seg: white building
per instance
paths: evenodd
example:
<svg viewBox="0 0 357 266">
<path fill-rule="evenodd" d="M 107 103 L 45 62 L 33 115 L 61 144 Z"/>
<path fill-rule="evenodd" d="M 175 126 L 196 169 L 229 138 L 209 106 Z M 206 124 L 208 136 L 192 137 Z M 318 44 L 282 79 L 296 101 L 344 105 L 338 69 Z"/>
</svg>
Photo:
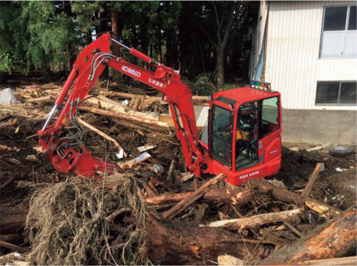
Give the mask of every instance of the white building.
<svg viewBox="0 0 357 266">
<path fill-rule="evenodd" d="M 251 56 L 250 75 L 252 79 L 263 79 L 272 84 L 272 89 L 280 91 L 282 95 L 283 117 L 283 141 L 322 143 L 326 142 L 335 143 L 356 143 L 356 131 L 357 59 L 356 1 L 328 1 L 278 2 L 262 1 L 261 3 Z"/>
</svg>

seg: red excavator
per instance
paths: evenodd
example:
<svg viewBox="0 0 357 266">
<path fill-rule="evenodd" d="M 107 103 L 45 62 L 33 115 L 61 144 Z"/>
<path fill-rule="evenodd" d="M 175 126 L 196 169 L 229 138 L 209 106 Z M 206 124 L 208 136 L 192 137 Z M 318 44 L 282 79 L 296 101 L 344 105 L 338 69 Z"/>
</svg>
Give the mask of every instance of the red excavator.
<svg viewBox="0 0 357 266">
<path fill-rule="evenodd" d="M 191 92 L 189 87 L 181 80 L 179 72 L 156 61 L 137 50 L 126 46 L 111 37 L 109 33 L 101 36 L 83 49 L 76 60 L 68 78 L 56 99 L 55 104 L 50 112 L 42 129 L 38 131 L 40 145 L 45 156 L 57 171 L 66 173 L 72 170 L 75 174 L 87 177 L 95 176 L 99 173 L 111 173 L 117 166 L 94 157 L 90 153 L 81 143 L 82 129 L 76 119 L 78 107 L 91 89 L 102 72 L 107 66 L 132 78 L 160 91 L 163 95 L 163 100 L 169 103 L 177 138 L 180 143 L 186 166 L 197 178 L 203 174 L 217 175 L 223 173 L 226 177 L 225 181 L 236 186 L 241 184 L 243 180 L 254 178 L 261 178 L 275 174 L 279 171 L 281 160 L 281 106 L 280 93 L 271 90 L 270 84 L 257 81 L 250 82 L 250 86 L 217 92 L 209 98 L 208 128 L 200 139 L 197 129 Z M 132 55 L 148 64 L 155 72 L 139 67 L 111 54 L 110 49 L 111 43 L 122 46 Z M 76 134 L 70 134 L 65 127 L 68 123 L 72 123 L 78 130 Z M 54 123 L 50 125 L 50 120 L 55 112 L 59 112 L 58 117 Z"/>
</svg>

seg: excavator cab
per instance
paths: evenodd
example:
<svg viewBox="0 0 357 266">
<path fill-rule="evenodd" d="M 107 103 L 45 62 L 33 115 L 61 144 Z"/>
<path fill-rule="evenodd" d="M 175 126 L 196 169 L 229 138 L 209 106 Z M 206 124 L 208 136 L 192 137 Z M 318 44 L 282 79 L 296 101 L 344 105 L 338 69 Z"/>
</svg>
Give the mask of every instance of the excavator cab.
<svg viewBox="0 0 357 266">
<path fill-rule="evenodd" d="M 244 179 L 255 178 L 260 178 L 276 174 L 280 168 L 281 156 L 281 116 L 280 93 L 266 89 L 246 87 L 242 87 L 236 89 L 219 92 L 213 95 L 210 107 L 208 133 L 208 142 L 204 145 L 208 148 L 211 160 L 208 164 L 208 168 L 215 173 L 224 173 L 227 177 L 226 181 L 233 185 L 240 185 Z"/>
</svg>

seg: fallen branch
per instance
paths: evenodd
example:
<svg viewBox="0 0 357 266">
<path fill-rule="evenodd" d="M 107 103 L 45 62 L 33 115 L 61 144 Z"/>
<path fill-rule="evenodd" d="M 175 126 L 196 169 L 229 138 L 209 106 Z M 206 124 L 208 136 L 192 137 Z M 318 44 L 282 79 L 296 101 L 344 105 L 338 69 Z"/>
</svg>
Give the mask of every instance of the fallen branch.
<svg viewBox="0 0 357 266">
<path fill-rule="evenodd" d="M 295 209 L 293 210 L 270 213 L 257 215 L 245 218 L 232 219 L 213 222 L 206 225 L 200 225 L 200 227 L 216 227 L 227 228 L 236 230 L 240 230 L 242 227 L 246 229 L 255 229 L 265 224 L 272 223 L 280 222 L 293 221 L 297 219 L 299 215 L 301 215 L 303 211 L 302 209 Z"/>
<path fill-rule="evenodd" d="M 186 198 L 181 201 L 175 206 L 169 210 L 165 212 L 164 211 L 163 217 L 166 218 L 170 219 L 174 217 L 188 206 L 190 205 L 203 195 L 207 190 L 210 186 L 215 184 L 222 180 L 224 177 L 223 173 L 208 181 L 198 189 Z"/>
<path fill-rule="evenodd" d="M 16 180 L 18 176 L 16 174 L 14 175 L 5 182 L 4 184 L 0 185 L 0 191 L 2 191 L 7 188 Z"/>
<path fill-rule="evenodd" d="M 122 213 L 131 211 L 131 209 L 129 208 L 122 208 L 120 209 L 115 211 L 110 215 L 107 217 L 106 216 L 106 220 L 110 223 L 114 221 L 115 217 Z"/>
<path fill-rule="evenodd" d="M 285 227 L 286 226 L 297 235 L 301 238 L 302 236 L 302 234 L 293 226 L 288 222 L 286 222 L 288 221 L 284 222 Z"/>
<path fill-rule="evenodd" d="M 0 241 L 9 242 L 13 244 L 19 244 L 24 242 L 24 236 L 22 234 L 18 233 L 19 234 L 10 234 L 0 235 Z"/>
<path fill-rule="evenodd" d="M 83 125 L 96 133 L 106 139 L 114 143 L 114 144 L 118 149 L 120 154 L 121 150 L 122 151 L 125 158 L 127 155 L 127 154 L 119 143 L 114 139 L 98 129 L 86 122 L 79 118 L 77 118 L 78 122 L 82 124 Z"/>
<path fill-rule="evenodd" d="M 174 159 L 172 159 L 169 169 L 167 176 L 167 179 L 168 183 L 172 183 L 173 181 L 173 172 L 175 167 L 176 159 L 176 153 Z"/>
<path fill-rule="evenodd" d="M 3 247 L 10 249 L 14 251 L 15 251 L 19 252 L 24 253 L 28 251 L 28 249 L 20 247 L 16 245 L 2 241 L 0 241 L 0 246 Z"/>
<path fill-rule="evenodd" d="M 309 195 L 311 191 L 313 185 L 317 179 L 319 175 L 320 169 L 322 168 L 321 165 L 323 164 L 319 163 L 318 163 L 315 168 L 312 174 L 310 175 L 309 180 L 306 186 L 301 195 L 302 197 L 302 199 L 304 202 Z"/>
</svg>

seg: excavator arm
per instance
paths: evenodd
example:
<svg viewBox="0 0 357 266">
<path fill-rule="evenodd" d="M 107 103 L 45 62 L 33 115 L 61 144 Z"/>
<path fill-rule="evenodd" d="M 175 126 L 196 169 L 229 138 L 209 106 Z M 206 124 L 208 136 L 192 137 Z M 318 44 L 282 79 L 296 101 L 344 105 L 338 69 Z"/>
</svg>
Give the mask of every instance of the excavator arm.
<svg viewBox="0 0 357 266">
<path fill-rule="evenodd" d="M 200 176 L 200 163 L 202 159 L 202 155 L 198 147 L 199 142 L 193 106 L 192 97 L 189 87 L 181 81 L 179 73 L 171 68 L 165 66 L 136 50 L 128 47 L 110 38 L 110 33 L 103 35 L 82 50 L 75 62 L 72 70 L 60 93 L 57 97 L 54 105 L 42 129 L 38 131 L 39 142 L 46 157 L 57 171 L 66 173 L 72 171 L 78 175 L 89 177 L 105 172 L 109 173 L 118 167 L 100 159 L 93 157 L 83 145 L 83 131 L 76 119 L 78 107 L 87 95 L 106 66 L 124 74 L 158 90 L 163 94 L 163 100 L 168 102 L 173 118 L 177 138 L 180 142 L 186 166 L 196 176 Z M 111 41 L 127 49 L 129 53 L 156 68 L 155 72 L 139 67 L 109 53 Z M 65 126 L 71 123 L 78 131 L 74 134 L 68 131 Z M 51 118 L 61 108 L 55 123 L 49 126 Z"/>
</svg>

